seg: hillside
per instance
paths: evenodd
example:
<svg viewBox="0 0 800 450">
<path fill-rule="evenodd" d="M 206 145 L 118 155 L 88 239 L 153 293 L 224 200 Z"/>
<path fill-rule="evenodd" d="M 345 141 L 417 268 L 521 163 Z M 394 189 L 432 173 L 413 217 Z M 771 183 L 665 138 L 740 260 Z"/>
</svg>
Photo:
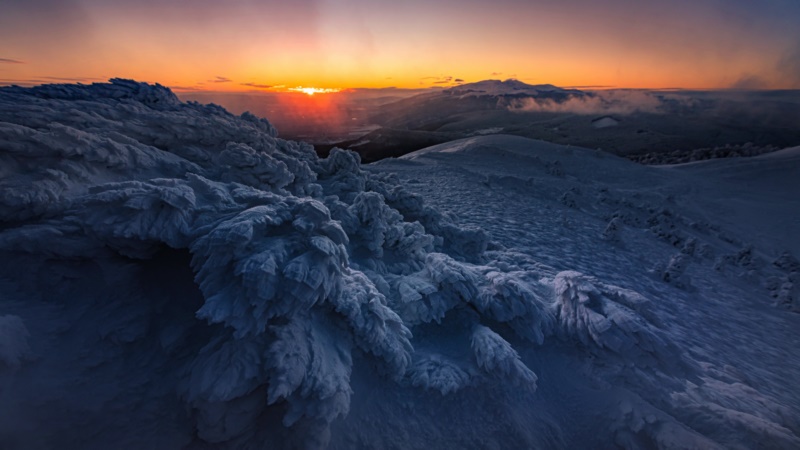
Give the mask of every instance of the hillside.
<svg viewBox="0 0 800 450">
<path fill-rule="evenodd" d="M 800 395 L 793 382 L 800 373 L 797 238 L 781 228 L 796 221 L 796 148 L 745 160 L 712 161 L 683 166 L 645 167 L 600 151 L 507 136 L 472 137 L 364 166 L 356 153 L 336 149 L 322 160 L 309 144 L 280 139 L 268 120 L 245 113 L 238 117 L 216 106 L 180 102 L 166 87 L 115 79 L 108 83 L 0 89 L 0 444 L 9 449 L 50 448 L 334 448 L 797 448 L 800 444 Z M 750 180 L 746 196 L 731 190 Z"/>
</svg>

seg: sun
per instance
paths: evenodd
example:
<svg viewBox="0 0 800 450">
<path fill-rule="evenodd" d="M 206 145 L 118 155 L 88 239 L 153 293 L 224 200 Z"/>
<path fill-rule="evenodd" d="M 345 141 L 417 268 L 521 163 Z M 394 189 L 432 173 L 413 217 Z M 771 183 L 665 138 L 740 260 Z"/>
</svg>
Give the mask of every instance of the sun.
<svg viewBox="0 0 800 450">
<path fill-rule="evenodd" d="M 310 96 L 317 94 L 332 93 L 336 93 L 341 91 L 341 89 L 335 88 L 325 88 L 305 87 L 300 86 L 293 88 L 288 88 L 289 91 L 296 92 L 300 92 Z"/>
</svg>

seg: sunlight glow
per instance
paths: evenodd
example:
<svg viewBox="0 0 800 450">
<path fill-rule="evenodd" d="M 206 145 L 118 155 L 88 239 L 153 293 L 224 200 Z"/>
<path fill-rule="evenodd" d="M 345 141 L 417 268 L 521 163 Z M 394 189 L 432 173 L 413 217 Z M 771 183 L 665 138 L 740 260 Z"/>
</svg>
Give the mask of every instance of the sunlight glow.
<svg viewBox="0 0 800 450">
<path fill-rule="evenodd" d="M 300 86 L 293 88 L 288 88 L 288 91 L 297 92 L 301 92 L 311 96 L 315 94 L 332 93 L 337 93 L 341 91 L 341 89 L 335 88 L 325 88 L 305 87 Z"/>
</svg>

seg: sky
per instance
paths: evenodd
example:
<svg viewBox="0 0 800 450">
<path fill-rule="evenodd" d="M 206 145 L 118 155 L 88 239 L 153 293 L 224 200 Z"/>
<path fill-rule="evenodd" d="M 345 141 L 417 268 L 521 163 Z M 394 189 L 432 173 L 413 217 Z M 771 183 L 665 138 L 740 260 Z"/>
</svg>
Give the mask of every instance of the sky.
<svg viewBox="0 0 800 450">
<path fill-rule="evenodd" d="M 489 0 L 289 0 L 189 0 L 3 0 L 0 18 L 0 85 L 104 81 L 113 76 L 160 83 L 180 91 L 226 91 L 277 90 L 300 86 L 335 89 L 392 87 L 423 88 L 492 79 L 515 78 L 530 84 L 549 83 L 561 86 L 602 86 L 622 88 L 800 88 L 800 0 Z"/>
</svg>

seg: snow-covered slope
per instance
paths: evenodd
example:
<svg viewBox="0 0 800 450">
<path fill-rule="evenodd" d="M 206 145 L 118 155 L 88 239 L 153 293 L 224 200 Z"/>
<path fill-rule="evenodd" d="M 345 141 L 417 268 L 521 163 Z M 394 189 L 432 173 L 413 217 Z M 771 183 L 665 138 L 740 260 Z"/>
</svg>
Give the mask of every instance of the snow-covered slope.
<svg viewBox="0 0 800 450">
<path fill-rule="evenodd" d="M 559 352 L 577 357 L 581 368 L 566 376 L 562 361 L 550 359 L 537 370 L 541 395 L 547 378 L 553 381 L 551 398 L 541 400 L 553 414 L 574 417 L 584 413 L 589 403 L 617 397 L 616 407 L 593 405 L 594 413 L 612 416 L 615 411 L 628 419 L 599 427 L 617 437 L 613 445 L 607 441 L 583 442 L 586 423 L 561 424 L 569 447 L 583 448 L 624 445 L 614 426 L 632 426 L 638 439 L 654 435 L 681 424 L 727 448 L 790 448 L 797 443 L 800 394 L 792 381 L 800 372 L 799 328 L 798 295 L 797 229 L 800 210 L 797 149 L 792 149 L 756 158 L 718 160 L 673 167 L 644 167 L 599 151 L 557 145 L 511 136 L 485 136 L 448 143 L 368 166 L 371 171 L 392 173 L 412 191 L 422 194 L 428 203 L 448 214 L 456 223 L 484 227 L 496 247 L 525 254 L 558 271 L 575 270 L 620 287 L 636 291 L 649 300 L 646 316 L 663 327 L 664 335 L 695 368 L 681 375 L 669 375 L 673 363 L 648 374 L 641 366 L 594 351 L 582 357 L 560 347 Z M 656 425 L 632 417 L 653 406 L 671 418 Z M 707 448 L 711 443 L 678 443 L 657 440 L 656 447 Z M 575 395 L 572 383 L 578 377 L 588 388 Z M 636 441 L 631 447 L 647 447 L 646 441 Z M 629 395 L 639 397 L 632 407 Z M 598 433 L 598 422 L 588 428 Z"/>
<path fill-rule="evenodd" d="M 217 107 L 181 103 L 166 88 L 113 79 L 109 84 L 0 89 L 0 442 L 3 448 L 660 448 L 791 448 L 800 445 L 800 395 L 790 382 L 798 375 L 797 315 L 789 311 L 799 264 L 775 240 L 749 244 L 739 228 L 727 228 L 696 198 L 726 200 L 714 183 L 681 168 L 648 169 L 602 153 L 503 136 L 471 138 L 365 168 L 354 153 L 335 150 L 328 159 L 318 159 L 309 145 L 281 140 L 268 122 L 248 114 L 236 117 Z"/>
</svg>

